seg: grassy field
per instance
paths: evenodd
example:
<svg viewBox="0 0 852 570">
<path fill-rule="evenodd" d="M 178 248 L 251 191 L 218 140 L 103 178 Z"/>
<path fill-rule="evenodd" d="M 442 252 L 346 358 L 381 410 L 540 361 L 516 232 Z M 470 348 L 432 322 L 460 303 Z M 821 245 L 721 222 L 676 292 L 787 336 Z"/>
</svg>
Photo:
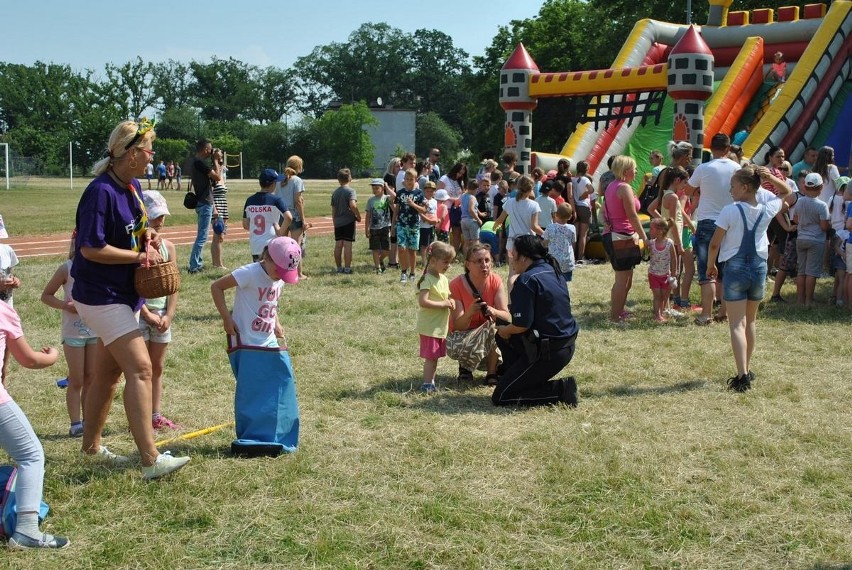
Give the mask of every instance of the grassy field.
<svg viewBox="0 0 852 570">
<path fill-rule="evenodd" d="M 301 409 L 302 441 L 298 453 L 274 459 L 234 459 L 226 452 L 234 435 L 229 429 L 169 447 L 176 453 L 190 453 L 193 461 L 180 473 L 155 483 L 143 483 L 137 466 L 123 470 L 92 466 L 78 456 L 79 441 L 68 439 L 63 394 L 53 382 L 66 374 L 63 361 L 42 372 L 11 366 L 11 393 L 30 417 L 48 455 L 45 497 L 52 509 L 44 528 L 71 537 L 72 547 L 64 553 L 4 553 L 0 567 L 49 569 L 96 568 L 531 568 L 852 568 L 852 455 L 849 318 L 824 304 L 810 311 L 770 305 L 760 314 L 754 390 L 744 394 L 728 393 L 723 382 L 734 370 L 726 325 L 653 324 L 649 291 L 641 267 L 628 303 L 637 318 L 623 329 L 605 319 L 613 273 L 604 264 L 578 269 L 571 287 L 575 313 L 582 326 L 574 362 L 565 370 L 579 379 L 580 408 L 495 409 L 487 387 L 456 384 L 454 362 L 440 361 L 436 396 L 418 394 L 423 361 L 417 358 L 414 287 L 369 271 L 365 240 L 359 237 L 354 275 L 332 276 L 331 237 L 316 237 L 311 241 L 305 267 L 312 279 L 284 289 L 279 311 L 291 346 Z M 184 278 L 167 365 L 163 412 L 190 431 L 232 420 L 233 385 L 221 324 L 209 297 L 209 283 L 220 274 L 211 272 Z M 40 292 L 60 258 L 25 259 L 17 272 L 24 284 L 14 297 L 29 341 L 36 346 L 59 344 L 59 314 L 38 302 Z M 23 195 L 55 196 L 58 190 L 32 187 L 1 194 L 0 211 L 9 221 L 36 219 Z M 119 396 L 113 407 L 104 442 L 119 453 L 134 451 Z M 236 267 L 249 258 L 246 243 L 226 245 L 226 265 Z M 308 189 L 321 196 L 336 184 L 309 181 Z M 826 301 L 828 281 L 821 279 L 816 297 Z"/>
<path fill-rule="evenodd" d="M 10 190 L 0 189 L 0 211 L 10 235 L 42 235 L 60 232 L 69 234 L 74 229 L 76 208 L 80 196 L 91 179 L 76 179 L 72 190 L 68 179 L 31 178 L 27 179 L 13 178 L 10 184 Z M 308 217 L 327 216 L 331 213 L 330 200 L 331 194 L 338 185 L 337 180 L 306 180 L 305 212 Z M 228 198 L 232 216 L 237 216 L 247 197 L 259 190 L 258 180 L 228 180 Z M 186 210 L 182 205 L 185 187 L 183 191 L 167 190 L 163 192 L 169 202 L 171 214 L 169 226 L 190 224 L 194 225 L 198 222 L 194 210 Z M 371 194 L 368 179 L 353 181 L 352 186 L 357 192 L 364 205 Z M 147 189 L 147 182 L 142 180 L 143 189 Z M 152 186 L 156 190 L 156 181 Z"/>
</svg>

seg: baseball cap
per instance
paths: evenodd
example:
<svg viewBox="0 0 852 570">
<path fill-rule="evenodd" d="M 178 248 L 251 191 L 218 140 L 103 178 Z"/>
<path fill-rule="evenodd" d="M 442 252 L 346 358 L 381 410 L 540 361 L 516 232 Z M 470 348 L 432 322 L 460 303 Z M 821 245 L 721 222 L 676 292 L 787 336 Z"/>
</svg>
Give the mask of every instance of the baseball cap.
<svg viewBox="0 0 852 570">
<path fill-rule="evenodd" d="M 301 259 L 301 249 L 296 241 L 289 237 L 284 236 L 277 237 L 270 241 L 267 247 L 269 255 L 275 264 L 278 277 L 282 279 L 285 283 L 293 284 L 298 282 L 298 269 Z"/>
<path fill-rule="evenodd" d="M 213 223 L 212 227 L 214 234 L 218 235 L 222 235 L 225 231 L 225 226 L 224 221 L 220 218 L 216 218 Z"/>
<path fill-rule="evenodd" d="M 6 229 L 3 220 L 2 216 L 0 216 L 0 239 L 5 239 L 9 237 Z"/>
<path fill-rule="evenodd" d="M 370 185 L 373 186 L 384 186 L 384 180 L 379 178 L 375 178 L 371 180 Z"/>
<path fill-rule="evenodd" d="M 435 189 L 436 187 L 436 185 L 434 181 L 427 181 L 424 186 L 424 189 L 429 189 L 427 188 Z"/>
<path fill-rule="evenodd" d="M 262 170 L 259 177 L 259 180 L 261 187 L 266 187 L 274 183 L 278 180 L 279 176 L 278 172 L 275 169 L 267 168 Z"/>
<path fill-rule="evenodd" d="M 805 181 L 805 187 L 817 187 L 823 185 L 823 180 L 820 174 L 815 172 L 811 172 L 806 176 Z"/>
<path fill-rule="evenodd" d="M 449 199 L 449 197 L 448 192 L 444 189 L 439 189 L 435 194 L 434 198 L 438 201 L 445 201 Z"/>
<path fill-rule="evenodd" d="M 848 184 L 850 180 L 850 177 L 842 176 L 835 180 L 835 185 L 836 189 L 840 190 L 842 187 L 847 186 L 848 188 Z"/>
<path fill-rule="evenodd" d="M 145 207 L 147 211 L 148 219 L 153 220 L 165 215 L 170 215 L 166 199 L 159 191 L 153 190 L 148 190 L 143 192 L 143 199 Z"/>
<path fill-rule="evenodd" d="M 546 177 L 547 179 L 551 180 L 555 179 L 557 175 L 557 171 L 552 169 L 547 172 Z"/>
</svg>

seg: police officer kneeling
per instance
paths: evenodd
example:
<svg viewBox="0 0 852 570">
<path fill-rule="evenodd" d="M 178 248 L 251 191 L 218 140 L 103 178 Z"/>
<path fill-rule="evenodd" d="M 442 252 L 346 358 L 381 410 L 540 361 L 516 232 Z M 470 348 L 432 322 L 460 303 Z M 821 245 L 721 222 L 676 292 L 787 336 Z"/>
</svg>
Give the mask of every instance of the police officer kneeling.
<svg viewBox="0 0 852 570">
<path fill-rule="evenodd" d="M 510 311 L 513 323 L 498 327 L 497 343 L 502 353 L 504 364 L 491 400 L 496 405 L 543 405 L 561 402 L 573 407 L 578 403 L 576 380 L 572 377 L 551 381 L 572 359 L 579 327 L 572 315 L 568 289 L 555 260 L 549 254 L 541 238 L 533 235 L 523 235 L 514 239 L 513 270 L 518 275 L 510 294 Z"/>
</svg>

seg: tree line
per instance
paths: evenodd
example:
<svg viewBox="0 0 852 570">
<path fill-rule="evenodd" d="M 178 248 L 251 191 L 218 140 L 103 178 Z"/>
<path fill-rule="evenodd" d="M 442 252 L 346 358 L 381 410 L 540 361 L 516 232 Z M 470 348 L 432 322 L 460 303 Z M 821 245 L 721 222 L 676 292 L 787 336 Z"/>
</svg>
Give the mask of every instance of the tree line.
<svg viewBox="0 0 852 570">
<path fill-rule="evenodd" d="M 469 54 L 453 44 L 453 38 L 439 30 L 422 29 L 409 34 L 384 23 L 364 23 L 342 41 L 318 46 L 287 69 L 254 66 L 233 58 L 212 57 L 210 61 L 147 62 L 138 57 L 121 65 L 107 64 L 100 73 L 90 69 L 79 71 L 60 63 L 0 64 L 0 142 L 7 142 L 17 155 L 37 157 L 47 174 L 67 175 L 69 141 L 73 145 L 75 169 L 84 173 L 101 157 L 110 131 L 117 122 L 153 111 L 157 118 L 157 159 L 183 161 L 198 138 L 208 138 L 231 155 L 245 153 L 244 175 L 253 177 L 262 167 L 281 163 L 291 153 L 305 158 L 306 176 L 332 177 L 342 165 L 365 175 L 373 162 L 374 148 L 363 127 L 374 122 L 368 108 L 381 98 L 383 105 L 415 110 L 417 115 L 416 149 L 408 149 L 423 157 L 430 146 L 442 148 L 444 160 L 452 160 L 470 148 L 475 162 L 482 150 L 500 151 L 505 115 L 497 100 L 499 70 L 519 41 L 524 43 L 542 72 L 606 68 L 611 64 L 636 21 L 646 17 L 675 22 L 686 22 L 686 3 L 652 0 L 640 4 L 623 0 L 545 0 L 536 16 L 500 25 L 484 54 Z M 559 149 L 574 128 L 575 101 L 568 99 L 543 99 L 533 115 L 536 149 Z M 775 8 L 789 3 L 748 0 L 735 2 L 731 9 Z M 693 0 L 693 22 L 705 23 L 708 9 L 707 2 Z"/>
</svg>

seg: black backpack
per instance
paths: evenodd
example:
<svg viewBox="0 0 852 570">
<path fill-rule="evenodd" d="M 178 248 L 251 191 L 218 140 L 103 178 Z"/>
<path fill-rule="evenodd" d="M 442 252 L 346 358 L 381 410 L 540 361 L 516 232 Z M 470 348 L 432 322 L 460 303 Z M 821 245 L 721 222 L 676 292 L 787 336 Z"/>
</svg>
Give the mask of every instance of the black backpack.
<svg viewBox="0 0 852 570">
<path fill-rule="evenodd" d="M 659 182 L 661 171 L 652 182 L 644 186 L 639 198 L 640 202 L 640 212 L 643 213 L 648 214 L 648 208 L 652 202 L 654 202 L 660 195 L 661 190 L 659 186 Z"/>
</svg>

